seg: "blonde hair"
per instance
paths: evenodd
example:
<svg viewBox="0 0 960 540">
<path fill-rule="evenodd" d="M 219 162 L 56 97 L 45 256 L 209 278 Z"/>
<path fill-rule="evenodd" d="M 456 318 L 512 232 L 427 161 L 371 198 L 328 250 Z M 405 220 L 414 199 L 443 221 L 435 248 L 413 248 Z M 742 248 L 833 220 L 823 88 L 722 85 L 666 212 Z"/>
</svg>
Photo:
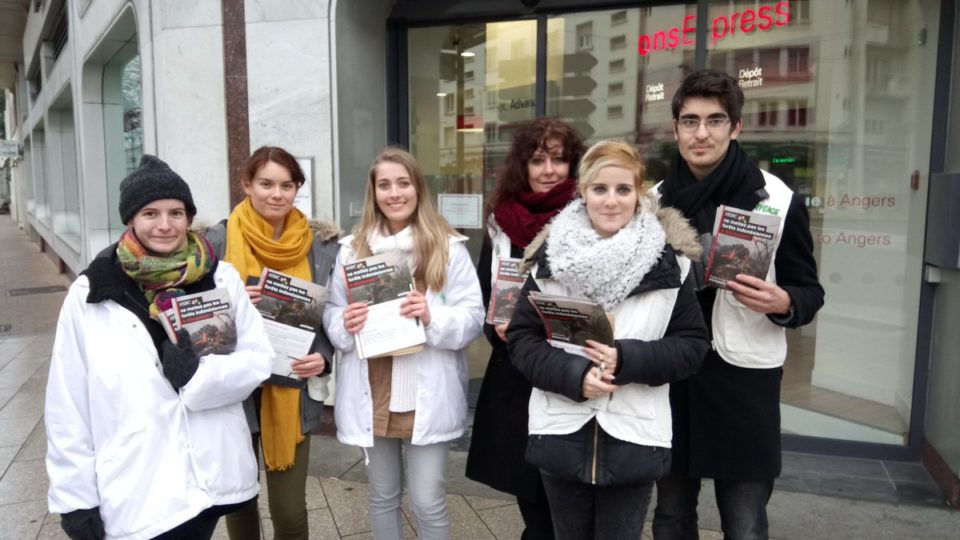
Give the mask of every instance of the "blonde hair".
<svg viewBox="0 0 960 540">
<path fill-rule="evenodd" d="M 655 197 L 645 186 L 643 182 L 644 167 L 640 155 L 633 146 L 622 141 L 612 140 L 604 140 L 596 143 L 588 149 L 581 160 L 578 173 L 579 179 L 578 191 L 582 199 L 590 185 L 594 183 L 600 171 L 607 167 L 616 167 L 628 170 L 632 174 L 638 195 L 638 210 L 642 208 L 653 211 L 657 209 L 658 203 Z"/>
<path fill-rule="evenodd" d="M 415 267 L 413 274 L 418 289 L 425 291 L 424 287 L 437 291 L 441 291 L 445 283 L 445 272 L 449 254 L 449 236 L 458 234 L 436 210 L 420 169 L 414 157 L 402 148 L 388 147 L 377 156 L 369 169 L 363 213 L 360 221 L 355 228 L 352 246 L 359 259 L 372 255 L 368 242 L 371 233 L 375 228 L 383 232 L 388 230 L 387 219 L 379 208 L 376 199 L 376 187 L 377 169 L 380 164 L 387 162 L 397 163 L 406 169 L 417 194 L 417 205 L 411 217 Z"/>
</svg>

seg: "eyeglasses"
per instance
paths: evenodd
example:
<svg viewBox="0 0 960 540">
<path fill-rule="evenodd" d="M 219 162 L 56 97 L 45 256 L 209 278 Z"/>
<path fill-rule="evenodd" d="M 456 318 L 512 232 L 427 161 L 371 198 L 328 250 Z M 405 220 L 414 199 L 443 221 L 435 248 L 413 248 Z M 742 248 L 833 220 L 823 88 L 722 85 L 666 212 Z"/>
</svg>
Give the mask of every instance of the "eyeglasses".
<svg viewBox="0 0 960 540">
<path fill-rule="evenodd" d="M 692 132 L 697 131 L 702 123 L 703 123 L 709 131 L 716 131 L 721 129 L 725 126 L 730 123 L 730 118 L 725 116 L 720 117 L 710 117 L 702 120 L 696 117 L 688 117 L 680 118 L 677 122 L 679 128 L 684 131 Z"/>
</svg>

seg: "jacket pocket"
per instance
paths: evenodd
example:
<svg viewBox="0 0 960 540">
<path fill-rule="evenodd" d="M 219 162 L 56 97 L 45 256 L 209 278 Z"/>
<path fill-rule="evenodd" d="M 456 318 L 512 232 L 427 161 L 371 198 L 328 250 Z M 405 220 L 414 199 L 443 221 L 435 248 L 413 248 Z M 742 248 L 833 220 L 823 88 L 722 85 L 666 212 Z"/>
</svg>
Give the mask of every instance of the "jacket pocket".
<svg viewBox="0 0 960 540">
<path fill-rule="evenodd" d="M 630 384 L 622 387 L 614 394 L 611 397 L 607 407 L 607 411 L 636 418 L 648 419 L 655 419 L 655 406 L 658 398 L 648 385 L 636 384 Z"/>
<path fill-rule="evenodd" d="M 718 348 L 733 353 L 746 353 L 763 357 L 768 356 L 776 352 L 782 336 L 777 327 L 763 314 L 749 309 L 737 300 L 730 291 L 720 290 L 718 296 L 712 319 L 714 338 L 720 341 Z"/>
<path fill-rule="evenodd" d="M 541 391 L 547 404 L 546 413 L 552 415 L 560 415 L 569 414 L 583 416 L 588 410 L 583 403 L 571 400 L 565 396 L 551 392 Z"/>
</svg>

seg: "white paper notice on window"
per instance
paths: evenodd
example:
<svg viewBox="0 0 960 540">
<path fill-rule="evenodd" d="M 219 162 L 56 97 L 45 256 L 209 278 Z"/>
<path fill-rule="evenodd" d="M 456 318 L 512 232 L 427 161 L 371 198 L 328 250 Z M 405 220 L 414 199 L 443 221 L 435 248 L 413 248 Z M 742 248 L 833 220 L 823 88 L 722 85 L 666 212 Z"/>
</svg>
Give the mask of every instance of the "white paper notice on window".
<svg viewBox="0 0 960 540">
<path fill-rule="evenodd" d="M 460 194 L 440 193 L 438 197 L 438 204 L 440 212 L 453 228 L 476 229 L 482 228 L 482 213 L 483 199 L 482 194 Z"/>
<path fill-rule="evenodd" d="M 305 179 L 304 185 L 300 187 L 295 198 L 294 206 L 303 212 L 308 219 L 313 219 L 313 157 L 295 158 L 303 171 Z"/>
</svg>

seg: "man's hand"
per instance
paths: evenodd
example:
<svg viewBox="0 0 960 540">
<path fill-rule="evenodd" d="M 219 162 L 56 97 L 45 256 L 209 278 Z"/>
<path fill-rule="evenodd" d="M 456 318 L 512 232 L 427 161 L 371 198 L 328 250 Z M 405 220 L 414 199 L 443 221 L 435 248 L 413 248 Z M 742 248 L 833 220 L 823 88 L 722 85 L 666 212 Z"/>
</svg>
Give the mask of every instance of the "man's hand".
<svg viewBox="0 0 960 540">
<path fill-rule="evenodd" d="M 790 311 L 791 300 L 787 292 L 774 283 L 763 280 L 744 274 L 738 274 L 735 281 L 728 281 L 727 286 L 737 300 L 748 308 L 758 313 L 780 315 L 786 315 Z"/>
</svg>

